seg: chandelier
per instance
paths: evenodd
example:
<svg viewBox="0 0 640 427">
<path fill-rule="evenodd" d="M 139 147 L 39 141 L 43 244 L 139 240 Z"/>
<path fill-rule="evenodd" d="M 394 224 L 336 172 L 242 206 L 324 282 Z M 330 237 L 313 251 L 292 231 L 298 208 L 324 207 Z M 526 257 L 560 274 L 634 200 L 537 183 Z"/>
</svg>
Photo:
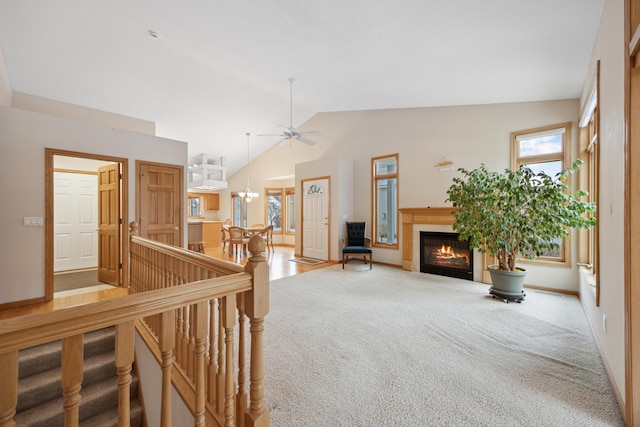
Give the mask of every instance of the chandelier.
<svg viewBox="0 0 640 427">
<path fill-rule="evenodd" d="M 246 189 L 242 192 L 238 193 L 241 200 L 247 203 L 251 202 L 259 197 L 259 193 L 253 192 L 251 191 L 249 183 L 250 177 L 250 166 L 249 143 L 249 139 L 250 133 L 246 132 L 247 138 L 247 185 Z"/>
</svg>

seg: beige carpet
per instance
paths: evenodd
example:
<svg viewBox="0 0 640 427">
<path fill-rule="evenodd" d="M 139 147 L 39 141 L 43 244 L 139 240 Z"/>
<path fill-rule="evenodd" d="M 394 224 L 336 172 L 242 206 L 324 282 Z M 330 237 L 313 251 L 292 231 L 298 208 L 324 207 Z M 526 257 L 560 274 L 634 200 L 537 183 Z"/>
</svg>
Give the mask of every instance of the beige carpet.
<svg viewBox="0 0 640 427">
<path fill-rule="evenodd" d="M 54 292 L 66 291 L 100 285 L 103 284 L 98 281 L 98 276 L 97 269 L 92 269 L 90 270 L 81 270 L 54 274 Z"/>
<path fill-rule="evenodd" d="M 271 311 L 265 322 L 266 399 L 274 426 L 622 426 L 623 422 L 581 306 L 576 297 L 529 290 L 523 304 L 506 304 L 489 296 L 487 285 L 461 280 L 405 271 L 377 265 L 371 271 L 366 267 L 343 270 L 338 265 L 271 282 Z"/>
</svg>

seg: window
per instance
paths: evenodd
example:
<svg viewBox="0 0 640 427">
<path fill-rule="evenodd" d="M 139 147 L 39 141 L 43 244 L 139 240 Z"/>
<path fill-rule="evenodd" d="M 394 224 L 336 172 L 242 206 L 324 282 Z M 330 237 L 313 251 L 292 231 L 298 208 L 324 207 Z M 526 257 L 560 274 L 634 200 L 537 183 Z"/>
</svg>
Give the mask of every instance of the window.
<svg viewBox="0 0 640 427">
<path fill-rule="evenodd" d="M 200 198 L 199 196 L 195 196 L 189 195 L 188 200 L 188 216 L 191 217 L 200 217 Z"/>
<path fill-rule="evenodd" d="M 571 123 L 562 124 L 515 132 L 511 134 L 512 150 L 512 169 L 516 169 L 525 164 L 536 173 L 543 171 L 549 175 L 554 176 L 559 173 L 569 165 L 569 146 L 571 139 Z M 559 263 L 570 263 L 569 247 L 563 239 L 558 239 L 559 249 L 555 251 L 551 251 L 538 258 L 539 261 L 549 261 Z"/>
<path fill-rule="evenodd" d="M 580 188 L 588 190 L 589 196 L 589 202 L 594 203 L 599 207 L 599 87 L 600 63 L 599 60 L 596 64 L 596 71 L 595 80 L 589 97 L 582 112 L 580 121 L 579 156 L 585 162 L 579 171 L 580 181 Z M 580 230 L 578 262 L 590 269 L 595 279 L 593 284 L 595 293 L 596 306 L 599 306 L 600 286 L 598 278 L 599 270 L 599 248 L 598 225 L 588 230 Z"/>
<path fill-rule="evenodd" d="M 285 234 L 295 234 L 295 187 L 285 188 L 285 204 L 284 215 L 282 215 L 286 218 L 285 225 Z"/>
<path fill-rule="evenodd" d="M 372 158 L 372 171 L 373 185 L 372 193 L 373 205 L 372 236 L 373 244 L 377 246 L 398 248 L 397 233 L 398 171 L 398 154 L 392 154 L 387 156 Z"/>
<path fill-rule="evenodd" d="M 231 193 L 232 199 L 232 223 L 234 226 L 245 227 L 247 226 L 247 203 L 242 199 L 238 193 L 234 192 Z"/>
<path fill-rule="evenodd" d="M 273 233 L 283 233 L 282 225 L 283 211 L 282 199 L 283 189 L 276 189 L 268 188 L 265 189 L 266 217 L 266 226 L 273 225 Z"/>
</svg>

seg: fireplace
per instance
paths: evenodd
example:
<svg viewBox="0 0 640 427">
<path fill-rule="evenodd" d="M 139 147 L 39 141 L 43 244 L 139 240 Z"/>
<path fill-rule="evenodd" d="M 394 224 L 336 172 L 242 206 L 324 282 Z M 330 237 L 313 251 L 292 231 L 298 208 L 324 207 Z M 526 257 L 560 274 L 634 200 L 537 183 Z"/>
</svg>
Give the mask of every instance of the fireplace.
<svg viewBox="0 0 640 427">
<path fill-rule="evenodd" d="M 420 231 L 420 271 L 426 273 L 434 274 L 464 279 L 473 280 L 473 252 L 469 247 L 468 241 L 462 241 L 458 240 L 458 233 L 442 232 L 430 232 Z"/>
</svg>

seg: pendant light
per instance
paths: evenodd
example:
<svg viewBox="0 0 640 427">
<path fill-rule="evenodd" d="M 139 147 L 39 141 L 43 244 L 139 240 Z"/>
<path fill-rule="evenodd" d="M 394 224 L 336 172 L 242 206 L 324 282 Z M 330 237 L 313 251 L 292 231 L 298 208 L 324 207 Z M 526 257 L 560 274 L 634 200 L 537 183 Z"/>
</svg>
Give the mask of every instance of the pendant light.
<svg viewBox="0 0 640 427">
<path fill-rule="evenodd" d="M 259 197 L 259 193 L 253 192 L 251 191 L 249 183 L 250 177 L 250 164 L 249 143 L 249 139 L 250 133 L 246 132 L 247 138 L 247 187 L 243 192 L 239 192 L 240 199 L 248 203 Z"/>
</svg>

